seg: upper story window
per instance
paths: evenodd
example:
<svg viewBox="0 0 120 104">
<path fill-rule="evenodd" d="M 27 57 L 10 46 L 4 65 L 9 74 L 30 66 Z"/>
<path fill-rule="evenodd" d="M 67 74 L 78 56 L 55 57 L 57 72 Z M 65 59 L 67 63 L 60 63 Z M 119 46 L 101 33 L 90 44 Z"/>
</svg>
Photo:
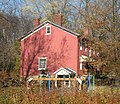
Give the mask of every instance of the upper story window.
<svg viewBox="0 0 120 104">
<path fill-rule="evenodd" d="M 91 57 L 91 50 L 92 49 L 88 50 L 88 56 Z"/>
<path fill-rule="evenodd" d="M 93 55 L 95 55 L 95 50 L 93 50 Z"/>
<path fill-rule="evenodd" d="M 82 39 L 80 42 L 80 50 L 82 50 Z"/>
<path fill-rule="evenodd" d="M 86 41 L 83 41 L 83 43 L 84 51 L 87 52 L 87 45 Z"/>
<path fill-rule="evenodd" d="M 80 70 L 82 70 L 82 57 L 80 57 Z"/>
<path fill-rule="evenodd" d="M 80 42 L 80 50 L 85 50 L 83 51 L 87 52 L 87 47 L 88 49 L 87 42 L 85 39 L 81 39 Z"/>
<path fill-rule="evenodd" d="M 86 53 L 87 51 L 87 47 L 85 45 L 84 50 Z"/>
<path fill-rule="evenodd" d="M 46 26 L 46 35 L 50 35 L 51 33 L 51 26 Z"/>
<path fill-rule="evenodd" d="M 42 58 L 38 58 L 38 70 L 45 70 L 46 68 L 46 57 L 40 57 Z"/>
</svg>

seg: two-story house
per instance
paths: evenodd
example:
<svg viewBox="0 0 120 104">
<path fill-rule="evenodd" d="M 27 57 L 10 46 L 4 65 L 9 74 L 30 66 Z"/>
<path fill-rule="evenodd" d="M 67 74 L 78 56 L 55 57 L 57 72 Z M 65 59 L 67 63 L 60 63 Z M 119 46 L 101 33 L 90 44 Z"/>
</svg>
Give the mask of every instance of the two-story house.
<svg viewBox="0 0 120 104">
<path fill-rule="evenodd" d="M 22 37 L 21 36 L 20 42 L 21 40 L 21 59 L 20 76 L 22 77 L 26 77 L 30 75 L 35 76 L 35 75 L 39 75 L 42 71 L 46 71 L 50 73 L 52 77 L 53 76 L 60 77 L 67 75 L 66 76 L 70 75 L 73 76 L 78 76 L 83 74 L 84 65 L 83 64 L 86 60 L 88 57 L 88 53 L 91 54 L 91 50 L 84 46 L 85 43 L 84 38 L 81 38 L 81 35 L 65 28 L 61 26 L 62 22 L 62 15 L 60 14 L 56 14 L 54 17 L 54 22 L 46 21 L 39 25 L 39 19 L 35 19 L 34 22 L 35 27 L 37 24 L 37 27 L 35 28 L 27 34 Z"/>
</svg>

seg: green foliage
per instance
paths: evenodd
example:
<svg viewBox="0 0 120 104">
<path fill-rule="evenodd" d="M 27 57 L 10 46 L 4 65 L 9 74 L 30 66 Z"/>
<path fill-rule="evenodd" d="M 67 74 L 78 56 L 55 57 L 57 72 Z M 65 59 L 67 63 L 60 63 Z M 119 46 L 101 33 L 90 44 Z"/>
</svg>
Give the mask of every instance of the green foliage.
<svg viewBox="0 0 120 104">
<path fill-rule="evenodd" d="M 21 69 L 20 68 L 20 42 L 18 41 L 16 41 L 14 46 L 15 56 L 15 65 L 14 69 L 17 70 Z"/>
<path fill-rule="evenodd" d="M 63 98 L 61 96 L 60 100 L 60 104 L 65 104 L 65 102 Z"/>
</svg>

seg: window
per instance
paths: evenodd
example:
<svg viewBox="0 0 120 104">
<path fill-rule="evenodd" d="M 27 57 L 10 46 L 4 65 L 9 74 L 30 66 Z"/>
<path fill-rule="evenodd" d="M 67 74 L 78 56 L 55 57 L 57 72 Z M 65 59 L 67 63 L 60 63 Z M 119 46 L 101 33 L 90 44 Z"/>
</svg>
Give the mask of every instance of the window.
<svg viewBox="0 0 120 104">
<path fill-rule="evenodd" d="M 84 46 L 84 51 L 86 51 L 86 46 Z"/>
<path fill-rule="evenodd" d="M 85 52 L 87 52 L 87 47 L 85 47 Z"/>
<path fill-rule="evenodd" d="M 85 69 L 90 69 L 90 65 L 87 61 L 85 67 L 87 68 Z"/>
<path fill-rule="evenodd" d="M 92 49 L 88 50 L 88 56 L 91 57 L 91 50 Z"/>
<path fill-rule="evenodd" d="M 51 33 L 51 26 L 46 26 L 46 35 L 52 34 Z"/>
<path fill-rule="evenodd" d="M 82 43 L 84 47 L 84 51 L 87 52 L 87 46 L 86 41 L 82 41 L 84 42 Z"/>
<path fill-rule="evenodd" d="M 93 55 L 95 55 L 95 50 L 93 50 Z"/>
<path fill-rule="evenodd" d="M 80 70 L 82 70 L 82 57 L 80 57 Z"/>
<path fill-rule="evenodd" d="M 43 58 L 39 58 L 38 61 L 38 70 L 45 70 L 46 66 L 46 57 L 41 57 Z"/>
<path fill-rule="evenodd" d="M 80 42 L 80 50 L 82 50 L 82 39 Z"/>
</svg>

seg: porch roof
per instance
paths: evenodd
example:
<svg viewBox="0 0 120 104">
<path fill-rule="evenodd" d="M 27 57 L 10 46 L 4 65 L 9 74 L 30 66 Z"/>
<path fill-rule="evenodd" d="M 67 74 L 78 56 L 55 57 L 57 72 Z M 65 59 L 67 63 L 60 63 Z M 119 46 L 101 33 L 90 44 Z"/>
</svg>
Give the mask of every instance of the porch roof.
<svg viewBox="0 0 120 104">
<path fill-rule="evenodd" d="M 69 68 L 62 68 L 64 67 L 61 68 L 54 72 L 55 75 L 68 75 L 71 74 L 69 75 L 75 74 L 77 73 L 73 70 Z"/>
</svg>

